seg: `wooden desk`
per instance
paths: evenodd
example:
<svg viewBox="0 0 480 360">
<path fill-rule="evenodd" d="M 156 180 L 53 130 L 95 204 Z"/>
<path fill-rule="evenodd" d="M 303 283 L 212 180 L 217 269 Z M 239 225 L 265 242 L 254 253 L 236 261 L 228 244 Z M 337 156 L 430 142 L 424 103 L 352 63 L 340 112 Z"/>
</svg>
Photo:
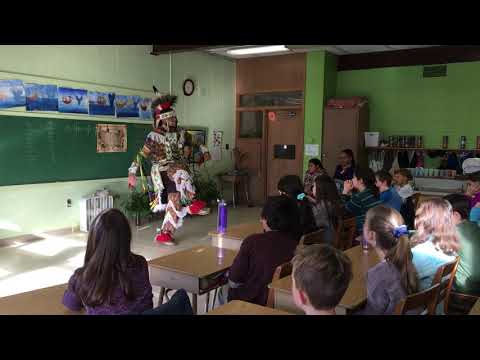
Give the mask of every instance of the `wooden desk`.
<svg viewBox="0 0 480 360">
<path fill-rule="evenodd" d="M 472 309 L 470 310 L 469 315 L 480 315 L 480 300 L 477 300 Z"/>
<path fill-rule="evenodd" d="M 154 286 L 160 286 L 160 293 L 159 304 L 163 303 L 165 289 L 184 289 L 192 294 L 192 305 L 195 315 L 197 312 L 197 295 L 207 294 L 206 310 L 208 311 L 209 297 L 210 292 L 226 283 L 225 274 L 229 269 L 232 264 L 237 252 L 229 249 L 222 249 L 206 245 L 208 246 L 199 246 L 149 261 L 150 282 Z M 219 250 L 223 251 L 223 258 L 219 260 L 218 255 Z"/>
<path fill-rule="evenodd" d="M 253 223 L 249 223 L 231 226 L 228 227 L 226 232 L 222 236 L 215 230 L 208 233 L 212 241 L 212 246 L 235 250 L 239 250 L 243 240 L 250 235 L 259 233 L 263 233 L 263 228 L 260 221 Z"/>
<path fill-rule="evenodd" d="M 0 314 L 3 315 L 80 315 L 85 313 L 83 312 L 77 312 L 68 310 L 62 303 L 62 299 L 68 284 L 63 284 L 55 286 L 23 293 L 18 294 L 6 297 L 0 298 Z"/>
<path fill-rule="evenodd" d="M 211 311 L 206 315 L 293 315 L 293 314 L 278 310 L 242 301 L 234 300 Z"/>
<path fill-rule="evenodd" d="M 336 309 L 338 314 L 344 313 L 348 310 L 352 310 L 357 308 L 363 304 L 366 300 L 366 274 L 369 269 L 380 262 L 376 252 L 372 249 L 365 253 L 359 245 L 346 251 L 345 254 L 351 259 L 353 276 L 352 280 L 347 290 Z M 288 276 L 272 283 L 268 286 L 274 289 L 275 297 L 275 308 L 290 312 L 302 313 L 294 304 L 292 294 L 292 283 L 291 276 Z"/>
</svg>

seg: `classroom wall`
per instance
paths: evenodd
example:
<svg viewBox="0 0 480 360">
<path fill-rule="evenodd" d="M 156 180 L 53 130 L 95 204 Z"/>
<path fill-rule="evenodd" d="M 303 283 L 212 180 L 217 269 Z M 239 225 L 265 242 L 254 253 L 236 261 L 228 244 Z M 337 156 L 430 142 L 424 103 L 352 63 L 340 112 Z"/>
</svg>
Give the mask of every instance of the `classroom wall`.
<svg viewBox="0 0 480 360">
<path fill-rule="evenodd" d="M 337 77 L 337 61 L 336 56 L 325 51 L 317 51 L 307 53 L 306 60 L 306 66 L 305 111 L 304 144 L 319 144 L 319 154 L 317 158 L 321 159 L 321 153 L 323 130 L 323 113 L 325 101 L 335 96 Z M 308 162 L 313 156 L 304 155 L 304 172 L 308 167 Z"/>
<path fill-rule="evenodd" d="M 475 148 L 476 136 L 480 136 L 480 128 L 478 124 L 478 118 L 480 111 L 478 91 L 480 82 L 480 62 L 469 62 L 448 64 L 446 77 L 432 78 L 423 78 L 423 66 L 412 66 L 346 71 L 337 72 L 337 96 L 367 96 L 370 103 L 370 131 L 378 131 L 386 136 L 393 135 L 423 135 L 425 147 L 441 148 L 442 136 L 448 135 L 450 148 L 459 148 L 460 136 L 467 135 L 467 148 Z"/>
<path fill-rule="evenodd" d="M 155 56 L 150 55 L 151 45 L 121 46 L 6 46 L 0 46 L 0 79 L 19 79 L 41 83 L 50 83 L 67 86 L 73 86 L 101 91 L 111 90 L 124 95 L 134 94 L 150 96 L 153 82 L 160 91 L 168 91 L 170 86 L 170 59 L 169 55 Z M 179 96 L 177 110 L 179 121 L 182 126 L 199 126 L 208 127 L 208 142 L 212 145 L 212 129 L 224 130 L 224 143 L 234 144 L 234 87 L 235 69 L 233 61 L 198 52 L 172 54 L 172 92 Z M 0 239 L 20 235 L 74 227 L 79 225 L 79 199 L 99 189 L 107 188 L 124 198 L 128 191 L 126 178 L 0 187 Z M 82 118 L 86 121 L 100 119 L 95 117 L 49 113 L 27 113 L 22 109 L 0 110 L 0 114 L 45 117 Z M 223 151 L 222 160 L 209 163 L 206 170 L 212 175 L 231 168 L 232 164 L 228 151 Z M 196 81 L 197 91 L 190 97 L 184 97 L 181 85 L 186 77 L 191 77 Z M 73 199 L 73 206 L 68 209 L 66 205 L 67 199 Z M 128 122 L 140 122 L 137 120 L 122 120 Z M 129 164 L 125 164 L 126 175 Z M 9 170 L 0 168 L 0 172 Z"/>
</svg>

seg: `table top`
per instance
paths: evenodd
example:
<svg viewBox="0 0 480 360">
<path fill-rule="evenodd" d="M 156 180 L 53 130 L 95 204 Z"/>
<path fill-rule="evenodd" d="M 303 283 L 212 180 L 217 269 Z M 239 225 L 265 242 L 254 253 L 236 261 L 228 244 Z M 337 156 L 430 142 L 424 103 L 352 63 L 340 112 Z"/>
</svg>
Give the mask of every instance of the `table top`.
<svg viewBox="0 0 480 360">
<path fill-rule="evenodd" d="M 351 259 L 353 276 L 352 280 L 346 292 L 338 305 L 348 309 L 354 309 L 363 303 L 366 299 L 366 274 L 369 269 L 379 263 L 380 261 L 376 252 L 372 249 L 365 253 L 359 245 L 345 251 L 345 254 Z M 278 280 L 269 285 L 270 287 L 276 290 L 288 293 L 292 293 L 292 282 L 291 275 Z"/>
<path fill-rule="evenodd" d="M 253 223 L 246 223 L 227 227 L 227 231 L 222 235 L 226 238 L 243 241 L 247 237 L 253 234 L 263 233 L 263 228 L 260 221 Z M 219 233 L 215 230 L 213 230 L 208 233 L 208 236 L 219 236 Z"/>
<path fill-rule="evenodd" d="M 68 284 L 63 284 L 55 286 L 18 294 L 6 297 L 0 298 L 0 314 L 3 315 L 80 315 L 84 312 L 77 312 L 67 309 L 62 303 L 62 299 Z"/>
<path fill-rule="evenodd" d="M 258 305 L 238 300 L 234 300 L 211 311 L 205 315 L 295 315 L 290 313 L 271 308 Z"/>
<path fill-rule="evenodd" d="M 473 307 L 469 313 L 469 315 L 480 315 L 480 300 L 477 300 Z"/>
<path fill-rule="evenodd" d="M 208 245 L 204 245 L 177 252 L 173 254 L 150 260 L 148 263 L 150 267 L 169 270 L 200 278 L 203 278 L 212 274 L 226 270 L 230 268 L 237 253 L 238 252 L 230 249 L 221 249 Z M 223 258 L 219 259 L 218 255 L 220 251 L 223 252 Z"/>
</svg>

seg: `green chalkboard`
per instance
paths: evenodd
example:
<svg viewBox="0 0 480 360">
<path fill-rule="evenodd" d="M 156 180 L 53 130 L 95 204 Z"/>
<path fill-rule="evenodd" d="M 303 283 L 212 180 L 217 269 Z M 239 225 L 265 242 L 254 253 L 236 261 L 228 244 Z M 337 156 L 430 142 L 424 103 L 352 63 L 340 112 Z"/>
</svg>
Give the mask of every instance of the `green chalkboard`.
<svg viewBox="0 0 480 360">
<path fill-rule="evenodd" d="M 147 124 L 127 124 L 127 152 L 115 153 L 96 153 L 96 125 L 109 122 L 96 121 L 30 117 L 12 116 L 0 116 L 0 186 L 11 185 L 112 178 L 128 176 L 128 168 L 143 143 L 152 126 Z"/>
</svg>

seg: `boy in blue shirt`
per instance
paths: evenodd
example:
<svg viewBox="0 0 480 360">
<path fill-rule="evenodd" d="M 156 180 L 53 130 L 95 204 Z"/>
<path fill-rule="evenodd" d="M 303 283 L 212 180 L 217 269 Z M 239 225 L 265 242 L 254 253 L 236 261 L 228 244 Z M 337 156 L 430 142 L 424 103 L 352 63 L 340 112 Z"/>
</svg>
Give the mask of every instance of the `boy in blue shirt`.
<svg viewBox="0 0 480 360">
<path fill-rule="evenodd" d="M 400 212 L 402 204 L 402 199 L 397 192 L 392 186 L 393 179 L 390 173 L 384 170 L 380 170 L 375 174 L 376 180 L 375 184 L 379 190 L 380 194 L 380 199 L 383 203 L 383 204 L 396 210 Z"/>
</svg>

